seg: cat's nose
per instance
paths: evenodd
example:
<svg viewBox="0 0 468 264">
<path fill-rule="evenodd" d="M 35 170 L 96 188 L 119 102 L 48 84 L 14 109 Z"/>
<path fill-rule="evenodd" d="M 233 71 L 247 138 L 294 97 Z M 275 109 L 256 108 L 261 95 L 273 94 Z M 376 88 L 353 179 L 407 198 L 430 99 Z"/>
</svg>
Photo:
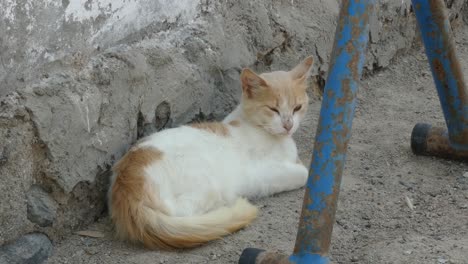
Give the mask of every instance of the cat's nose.
<svg viewBox="0 0 468 264">
<path fill-rule="evenodd" d="M 290 120 L 283 122 L 283 128 L 287 131 L 289 132 L 293 126 L 293 122 Z"/>
</svg>

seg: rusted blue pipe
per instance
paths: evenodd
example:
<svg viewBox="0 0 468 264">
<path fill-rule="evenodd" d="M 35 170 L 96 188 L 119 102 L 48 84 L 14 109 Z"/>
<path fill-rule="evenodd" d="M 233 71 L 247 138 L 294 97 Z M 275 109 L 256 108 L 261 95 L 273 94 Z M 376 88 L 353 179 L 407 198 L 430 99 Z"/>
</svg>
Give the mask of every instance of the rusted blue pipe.
<svg viewBox="0 0 468 264">
<path fill-rule="evenodd" d="M 328 263 L 328 257 L 338 197 L 345 160 L 347 147 L 350 136 L 356 101 L 358 86 L 364 64 L 369 32 L 369 19 L 373 12 L 375 1 L 364 1 L 343 1 L 335 37 L 335 40 L 328 78 L 325 86 L 323 99 L 312 158 L 311 167 L 306 189 L 294 253 L 290 258 L 293 263 Z"/>
<path fill-rule="evenodd" d="M 467 151 L 468 153 L 468 95 L 464 78 L 456 55 L 455 46 L 451 30 L 451 26 L 446 13 L 446 8 L 443 0 L 412 0 L 413 7 L 421 34 L 442 108 L 448 130 L 442 133 L 438 127 L 431 131 L 432 127 L 426 124 L 418 124 L 413 128 L 411 145 L 414 153 L 425 155 L 433 155 L 447 158 L 462 159 L 468 160 Z"/>
<path fill-rule="evenodd" d="M 306 187 L 303 205 L 294 252 L 290 257 L 256 249 L 246 249 L 241 256 L 239 264 L 264 264 L 269 263 L 324 264 L 329 263 L 329 251 L 338 197 L 345 160 L 347 145 L 351 135 L 351 130 L 356 102 L 356 96 L 364 62 L 369 32 L 369 19 L 374 11 L 375 0 L 343 0 L 341 7 L 327 81 L 324 90 L 324 94 L 316 136 L 309 176 Z"/>
</svg>

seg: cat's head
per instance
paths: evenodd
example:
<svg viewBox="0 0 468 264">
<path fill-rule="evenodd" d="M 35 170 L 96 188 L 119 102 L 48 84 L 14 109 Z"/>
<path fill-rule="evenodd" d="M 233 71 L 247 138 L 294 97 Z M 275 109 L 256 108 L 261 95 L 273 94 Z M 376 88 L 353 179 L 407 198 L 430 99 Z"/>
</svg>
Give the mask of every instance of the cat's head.
<svg viewBox="0 0 468 264">
<path fill-rule="evenodd" d="M 307 82 L 313 62 L 313 57 L 308 57 L 290 71 L 277 71 L 258 75 L 249 69 L 243 69 L 241 75 L 242 91 L 242 109 L 244 118 L 253 124 L 262 128 L 269 133 L 275 135 L 292 135 L 297 129 L 307 110 L 308 104 L 308 97 L 306 92 L 307 86 Z"/>
</svg>

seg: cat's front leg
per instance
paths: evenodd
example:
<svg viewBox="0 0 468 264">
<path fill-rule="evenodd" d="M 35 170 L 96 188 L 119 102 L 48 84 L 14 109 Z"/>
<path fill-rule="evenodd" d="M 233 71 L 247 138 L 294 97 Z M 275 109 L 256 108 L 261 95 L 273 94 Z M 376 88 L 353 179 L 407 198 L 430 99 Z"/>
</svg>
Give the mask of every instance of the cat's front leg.
<svg viewBox="0 0 468 264">
<path fill-rule="evenodd" d="M 272 161 L 270 162 L 261 162 L 261 165 L 256 166 L 254 170 L 251 171 L 252 174 L 250 178 L 252 179 L 250 186 L 244 190 L 248 193 L 244 194 L 249 197 L 256 196 L 267 196 L 276 193 L 293 190 L 297 189 L 305 185 L 308 174 L 308 170 L 304 165 L 292 162 L 278 162 Z"/>
<path fill-rule="evenodd" d="M 302 163 L 292 163 L 288 162 L 281 166 L 284 168 L 284 174 L 279 174 L 278 180 L 278 184 L 282 185 L 284 189 L 279 191 L 288 191 L 292 190 L 297 189 L 304 186 L 307 180 L 308 174 L 308 169 Z"/>
</svg>

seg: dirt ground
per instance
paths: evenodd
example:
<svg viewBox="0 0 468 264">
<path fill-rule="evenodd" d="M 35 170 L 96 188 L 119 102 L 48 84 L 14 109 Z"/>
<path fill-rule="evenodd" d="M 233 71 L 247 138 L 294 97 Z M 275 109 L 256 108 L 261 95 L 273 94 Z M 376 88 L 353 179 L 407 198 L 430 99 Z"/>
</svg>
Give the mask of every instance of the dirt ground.
<svg viewBox="0 0 468 264">
<path fill-rule="evenodd" d="M 466 163 L 414 156 L 410 149 L 410 136 L 413 126 L 418 122 L 425 122 L 444 127 L 444 121 L 436 92 L 424 53 L 422 49 L 406 56 L 400 57 L 391 67 L 364 79 L 360 88 L 358 105 L 354 121 L 352 139 L 349 147 L 332 240 L 332 259 L 334 263 L 404 263 L 419 264 L 468 263 L 468 177 L 462 175 L 468 170 Z M 92 264 L 123 263 L 236 263 L 242 250 L 247 247 L 256 247 L 291 252 L 294 243 L 303 194 L 303 189 L 253 201 L 261 209 L 259 217 L 250 227 L 224 239 L 193 250 L 170 252 L 149 251 L 142 248 L 113 240 L 110 221 L 107 216 L 87 229 L 103 231 L 105 238 L 93 238 L 72 236 L 56 245 L 54 254 L 46 263 L 88 263 Z M 320 100 L 311 100 L 310 111 L 300 130 L 295 135 L 303 161 L 309 161 L 320 105 Z M 458 32 L 457 40 L 458 52 L 465 75 L 468 81 L 468 29 Z M 415 207 L 412 211 L 407 205 L 405 196 L 411 200 Z"/>
</svg>

